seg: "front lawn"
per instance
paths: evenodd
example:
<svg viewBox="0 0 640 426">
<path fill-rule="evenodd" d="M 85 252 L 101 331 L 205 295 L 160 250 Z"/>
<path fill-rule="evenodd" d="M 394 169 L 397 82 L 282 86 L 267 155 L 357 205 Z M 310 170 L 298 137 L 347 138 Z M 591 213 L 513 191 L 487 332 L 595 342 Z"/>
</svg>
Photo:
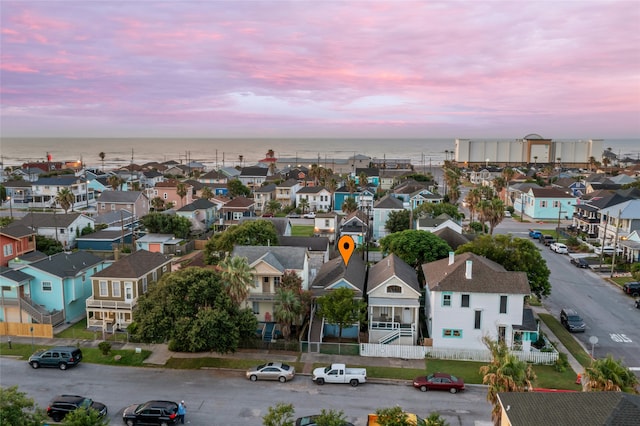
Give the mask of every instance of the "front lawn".
<svg viewBox="0 0 640 426">
<path fill-rule="evenodd" d="M 133 366 L 142 366 L 144 360 L 151 355 L 151 351 L 147 350 L 142 350 L 139 354 L 132 350 L 111 350 L 109 355 L 102 355 L 102 352 L 97 348 L 90 348 L 80 347 L 83 354 L 83 362 L 110 365 Z M 12 349 L 9 350 L 8 343 L 4 342 L 0 344 L 0 355 L 17 357 L 26 361 L 35 351 L 43 349 L 48 349 L 54 346 L 33 345 L 22 343 L 12 343 Z"/>
<path fill-rule="evenodd" d="M 291 236 L 298 236 L 309 237 L 313 236 L 314 230 L 314 226 L 312 225 L 293 225 L 292 228 L 291 232 Z"/>
</svg>

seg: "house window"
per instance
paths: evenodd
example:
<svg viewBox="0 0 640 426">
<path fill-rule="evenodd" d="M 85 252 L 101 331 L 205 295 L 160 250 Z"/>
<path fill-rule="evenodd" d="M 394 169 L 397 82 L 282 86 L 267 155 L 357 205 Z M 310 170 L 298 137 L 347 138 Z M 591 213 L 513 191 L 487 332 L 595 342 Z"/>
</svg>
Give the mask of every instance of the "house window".
<svg viewBox="0 0 640 426">
<path fill-rule="evenodd" d="M 147 278 L 146 276 L 142 278 L 142 291 L 144 295 L 147 291 L 148 289 Z"/>
<path fill-rule="evenodd" d="M 121 286 L 119 281 L 114 281 L 112 284 L 112 296 L 115 297 L 120 298 L 121 296 Z"/>
<path fill-rule="evenodd" d="M 452 294 L 450 293 L 443 293 L 442 298 L 442 306 L 445 307 L 450 307 L 451 305 Z"/>
<path fill-rule="evenodd" d="M 506 314 L 507 312 L 507 297 L 506 295 L 502 295 L 501 297 L 500 295 L 500 302 L 499 313 L 502 314 Z"/>
<path fill-rule="evenodd" d="M 329 219 L 325 219 L 325 225 L 323 226 L 328 227 L 330 226 L 330 221 Z"/>
<path fill-rule="evenodd" d="M 65 233 L 65 229 L 64 228 L 60 228 L 59 231 L 60 234 L 64 234 Z"/>
<path fill-rule="evenodd" d="M 402 289 L 401 286 L 395 285 L 391 285 L 386 288 L 386 292 L 389 293 L 393 293 L 398 294 L 402 293 Z"/>
<path fill-rule="evenodd" d="M 560 202 L 558 201 L 553 201 L 553 207 L 555 208 L 559 208 L 560 206 Z"/>
<path fill-rule="evenodd" d="M 468 294 L 463 294 L 461 298 L 461 307 L 469 307 L 470 305 L 470 295 Z"/>
<path fill-rule="evenodd" d="M 4 256 L 9 256 L 13 254 L 13 248 L 12 244 L 7 244 L 3 246 L 3 250 Z"/>
<path fill-rule="evenodd" d="M 153 282 L 157 281 L 157 272 L 155 269 L 152 273 L 152 281 L 155 281 Z"/>
<path fill-rule="evenodd" d="M 167 267 L 165 264 L 162 268 L 162 271 L 163 273 L 167 271 Z"/>
<path fill-rule="evenodd" d="M 108 285 L 107 281 L 100 281 L 99 284 L 99 295 L 102 297 L 107 297 L 108 295 Z"/>
<path fill-rule="evenodd" d="M 269 277 L 263 277 L 263 283 L 268 284 L 269 282 Z"/>
<path fill-rule="evenodd" d="M 116 206 L 113 202 L 111 205 L 111 210 L 114 211 L 116 210 Z"/>
<path fill-rule="evenodd" d="M 443 338 L 461 338 L 462 336 L 462 330 L 456 329 L 443 329 Z"/>
<path fill-rule="evenodd" d="M 42 291 L 45 292 L 51 292 L 52 290 L 52 283 L 49 281 L 43 281 L 42 284 Z"/>
<path fill-rule="evenodd" d="M 164 200 L 168 199 L 168 194 L 165 192 L 163 195 L 163 199 L 166 199 Z"/>
<path fill-rule="evenodd" d="M 106 209 L 106 205 L 105 203 L 101 203 L 100 208 L 102 209 Z"/>
<path fill-rule="evenodd" d="M 545 200 L 541 200 L 540 203 L 540 207 L 542 208 L 546 208 L 547 206 L 547 201 Z"/>
<path fill-rule="evenodd" d="M 481 315 L 482 311 L 478 310 L 475 311 L 474 325 L 474 329 L 479 330 L 481 327 Z"/>
<path fill-rule="evenodd" d="M 276 289 L 280 286 L 281 282 L 281 277 L 273 277 L 274 285 L 274 286 Z"/>
<path fill-rule="evenodd" d="M 253 313 L 257 315 L 257 314 L 261 313 L 259 311 L 259 302 L 252 302 L 252 307 Z"/>
</svg>

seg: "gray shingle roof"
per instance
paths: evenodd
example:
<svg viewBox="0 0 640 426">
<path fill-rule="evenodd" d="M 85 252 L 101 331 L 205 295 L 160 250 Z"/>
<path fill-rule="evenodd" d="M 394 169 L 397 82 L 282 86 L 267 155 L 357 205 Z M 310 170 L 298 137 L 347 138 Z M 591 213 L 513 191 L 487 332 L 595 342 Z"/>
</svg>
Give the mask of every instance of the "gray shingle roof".
<svg viewBox="0 0 640 426">
<path fill-rule="evenodd" d="M 0 234 L 15 238 L 19 238 L 28 236 L 34 234 L 34 231 L 30 228 L 19 222 L 14 222 L 0 229 Z"/>
<path fill-rule="evenodd" d="M 337 257 L 323 264 L 312 284 L 311 289 L 314 296 L 320 296 L 326 293 L 326 288 L 343 279 L 348 282 L 359 290 L 358 296 L 362 297 L 364 291 L 366 270 L 366 266 L 359 254 L 354 253 L 348 263 L 348 267 L 345 267 L 342 257 Z"/>
<path fill-rule="evenodd" d="M 528 392 L 511 392 L 507 393 L 499 393 L 498 397 L 507 414 L 510 424 L 514 426 L 560 425 L 567 426 L 600 426 L 605 425 L 628 426 L 637 425 L 640 418 L 640 396 L 616 392 L 578 392 L 556 393 Z"/>
<path fill-rule="evenodd" d="M 232 252 L 232 256 L 247 257 L 249 264 L 254 264 L 257 260 L 262 259 L 277 268 L 282 272 L 286 270 L 302 270 L 305 265 L 305 261 L 307 254 L 306 248 L 298 247 L 274 246 L 236 246 Z"/>
<path fill-rule="evenodd" d="M 145 195 L 139 191 L 103 191 L 97 201 L 101 203 L 135 203 L 140 197 Z"/>
<path fill-rule="evenodd" d="M 382 198 L 376 203 L 374 205 L 374 209 L 390 209 L 403 210 L 403 201 L 395 197 L 387 195 Z"/>
<path fill-rule="evenodd" d="M 3 286 L 9 286 L 12 284 L 18 285 L 27 282 L 34 277 L 19 270 L 15 270 L 11 268 L 0 266 L 0 280 Z"/>
<path fill-rule="evenodd" d="M 468 252 L 454 256 L 454 262 L 449 266 L 449 257 L 422 265 L 426 283 L 432 291 L 447 291 L 477 293 L 498 293 L 526 295 L 530 293 L 530 286 L 525 272 L 508 271 L 499 264 L 481 256 Z M 471 279 L 466 278 L 466 260 L 471 260 Z"/>
<path fill-rule="evenodd" d="M 420 288 L 417 276 L 416 270 L 394 254 L 391 254 L 381 260 L 369 269 L 368 281 L 367 284 L 367 292 L 370 292 L 381 284 L 394 276 L 395 276 L 410 287 L 419 292 L 420 292 Z"/>
<path fill-rule="evenodd" d="M 77 213 L 29 213 L 20 220 L 20 223 L 26 226 L 30 227 L 32 226 L 36 228 L 59 227 L 67 227 L 73 223 L 77 218 L 81 216 L 81 213 Z"/>
<path fill-rule="evenodd" d="M 145 250 L 138 250 L 132 254 L 121 258 L 108 267 L 91 276 L 95 278 L 139 278 L 157 269 L 163 265 L 171 263 L 171 258 L 160 253 L 153 252 L 149 252 Z"/>
<path fill-rule="evenodd" d="M 42 260 L 32 263 L 30 266 L 61 278 L 74 277 L 79 273 L 103 262 L 103 259 L 90 253 L 83 251 L 68 253 L 63 252 L 48 257 Z"/>
<path fill-rule="evenodd" d="M 325 237 L 310 237 L 288 236 L 279 236 L 279 241 L 280 246 L 286 246 L 303 247 L 311 251 L 327 251 L 329 244 L 329 239 Z"/>
<path fill-rule="evenodd" d="M 204 210 L 209 209 L 215 207 L 215 204 L 208 200 L 204 198 L 200 198 L 195 200 L 191 203 L 182 207 L 177 211 L 189 211 Z"/>
</svg>

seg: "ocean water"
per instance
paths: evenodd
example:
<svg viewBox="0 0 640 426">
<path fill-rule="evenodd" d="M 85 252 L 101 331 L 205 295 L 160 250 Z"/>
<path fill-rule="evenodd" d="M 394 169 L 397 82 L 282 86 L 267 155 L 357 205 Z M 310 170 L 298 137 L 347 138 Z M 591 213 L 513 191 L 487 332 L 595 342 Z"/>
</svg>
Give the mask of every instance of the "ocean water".
<svg viewBox="0 0 640 426">
<path fill-rule="evenodd" d="M 134 163 L 139 164 L 154 161 L 159 162 L 173 160 L 180 162 L 197 161 L 206 165 L 209 169 L 226 166 L 251 165 L 265 157 L 268 150 L 273 150 L 276 158 L 285 159 L 293 164 L 331 164 L 332 160 L 344 159 L 360 153 L 375 159 L 408 159 L 416 166 L 440 166 L 448 156 L 451 160 L 455 147 L 455 138 L 429 139 L 323 139 L 317 138 L 295 139 L 233 139 L 213 138 L 209 139 L 177 138 L 0 138 L 0 162 L 5 166 L 19 166 L 25 162 L 46 161 L 47 154 L 51 155 L 53 161 L 82 161 L 89 167 L 103 167 L 99 154 L 103 151 L 105 155 L 104 164 L 105 170 Z M 611 147 L 614 153 L 623 157 L 629 156 L 634 159 L 640 157 L 640 139 L 604 139 L 604 149 Z M 497 140 L 487 138 L 476 140 Z"/>
</svg>

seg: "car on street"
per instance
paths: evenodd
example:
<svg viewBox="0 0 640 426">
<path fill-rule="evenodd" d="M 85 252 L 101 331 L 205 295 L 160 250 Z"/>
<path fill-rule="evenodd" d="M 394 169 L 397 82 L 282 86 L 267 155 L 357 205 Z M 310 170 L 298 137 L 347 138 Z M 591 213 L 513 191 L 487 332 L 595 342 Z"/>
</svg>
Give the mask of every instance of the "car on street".
<svg viewBox="0 0 640 426">
<path fill-rule="evenodd" d="M 263 380 L 276 380 L 282 383 L 292 380 L 295 375 L 295 367 L 279 362 L 268 362 L 270 363 L 263 364 L 250 368 L 246 373 L 246 378 L 252 381 Z"/>
<path fill-rule="evenodd" d="M 447 373 L 435 373 L 425 376 L 419 376 L 413 380 L 413 386 L 423 392 L 430 390 L 447 390 L 454 394 L 465 389 L 465 385 L 463 379 Z"/>
<path fill-rule="evenodd" d="M 32 368 L 36 369 L 40 367 L 56 367 L 62 370 L 66 370 L 69 367 L 77 365 L 82 359 L 82 351 L 78 348 L 71 346 L 59 346 L 46 350 L 41 350 L 37 351 L 29 357 L 28 362 Z"/>
<path fill-rule="evenodd" d="M 608 256 L 612 256 L 615 252 L 617 256 L 618 255 L 622 254 L 622 249 L 617 249 L 611 246 L 606 246 L 604 247 L 595 247 L 594 249 L 594 253 L 599 255 L 602 254 Z"/>
<path fill-rule="evenodd" d="M 589 268 L 589 263 L 585 258 L 581 257 L 572 257 L 570 261 L 570 263 L 574 265 L 579 268 Z"/>
<path fill-rule="evenodd" d="M 542 234 L 539 230 L 535 230 L 531 229 L 530 231 L 529 229 L 529 237 L 534 239 L 538 239 L 541 238 Z"/>
<path fill-rule="evenodd" d="M 570 332 L 585 332 L 586 328 L 586 325 L 583 320 L 580 316 L 575 310 L 567 308 L 562 308 L 560 316 L 560 321 L 563 326 Z"/>
<path fill-rule="evenodd" d="M 292 212 L 287 215 L 287 218 L 299 218 L 301 217 L 300 214 L 293 212 Z"/>
<path fill-rule="evenodd" d="M 636 282 L 628 282 L 624 284 L 622 288 L 624 293 L 625 293 L 634 297 L 639 297 L 640 295 L 640 282 L 634 281 Z"/>
<path fill-rule="evenodd" d="M 565 244 L 557 242 L 550 244 L 550 249 L 555 252 L 559 254 L 568 254 L 568 248 Z"/>
<path fill-rule="evenodd" d="M 50 401 L 46 410 L 47 415 L 54 421 L 58 422 L 62 421 L 67 414 L 79 408 L 83 408 L 86 410 L 96 410 L 101 418 L 107 415 L 107 409 L 106 405 L 100 402 L 94 401 L 92 399 L 77 395 L 58 395 Z"/>
<path fill-rule="evenodd" d="M 128 426 L 143 425 L 172 425 L 177 423 L 179 419 L 178 414 L 178 403 L 171 401 L 153 400 L 140 404 L 134 404 L 125 408 L 123 412 L 123 421 Z"/>
<path fill-rule="evenodd" d="M 312 219 L 314 219 L 316 217 L 316 213 L 314 212 L 308 212 L 303 215 L 303 218 Z"/>
<path fill-rule="evenodd" d="M 306 416 L 297 418 L 295 422 L 295 426 L 316 426 L 316 420 L 321 416 L 319 415 L 309 415 L 311 416 Z M 352 423 L 344 421 L 340 426 L 354 426 Z"/>
<path fill-rule="evenodd" d="M 539 239 L 539 242 L 546 246 L 550 246 L 552 244 L 556 242 L 553 236 L 544 234 L 546 235 L 542 235 Z"/>
</svg>

